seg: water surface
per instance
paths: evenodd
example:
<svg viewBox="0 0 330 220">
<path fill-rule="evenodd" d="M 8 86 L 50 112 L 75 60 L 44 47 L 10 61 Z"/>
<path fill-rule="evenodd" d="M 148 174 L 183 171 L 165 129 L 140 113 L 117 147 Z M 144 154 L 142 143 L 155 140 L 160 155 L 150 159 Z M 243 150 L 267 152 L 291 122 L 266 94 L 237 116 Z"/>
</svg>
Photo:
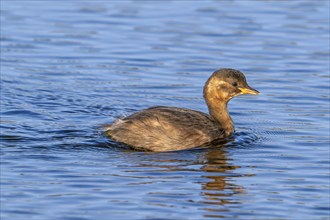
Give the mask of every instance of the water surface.
<svg viewBox="0 0 330 220">
<path fill-rule="evenodd" d="M 1 219 L 217 219 L 329 219 L 329 15 L 329 0 L 307 1 L 300 1 L 101 1 L 90 2 L 84 1 L 1 1 Z M 211 73 L 222 66 L 244 71 L 251 86 L 261 91 L 259 96 L 243 96 L 230 101 L 229 108 L 236 125 L 236 133 L 227 145 L 204 149 L 162 153 L 136 152 L 112 142 L 102 135 L 101 126 L 121 117 L 154 105 L 178 106 L 208 112 L 202 97 L 202 86 Z"/>
</svg>

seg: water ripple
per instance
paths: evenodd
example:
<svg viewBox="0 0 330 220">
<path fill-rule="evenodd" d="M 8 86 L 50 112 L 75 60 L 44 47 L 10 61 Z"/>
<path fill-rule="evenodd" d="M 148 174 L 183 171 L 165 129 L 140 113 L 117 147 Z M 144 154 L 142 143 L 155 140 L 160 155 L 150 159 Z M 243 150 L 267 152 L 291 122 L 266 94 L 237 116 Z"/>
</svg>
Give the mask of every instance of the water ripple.
<svg viewBox="0 0 330 220">
<path fill-rule="evenodd" d="M 101 1 L 96 3 L 68 1 L 43 3 L 35 1 L 1 2 L 1 119 L 0 123 L 1 167 L 1 219 L 102 219 L 106 216 L 112 219 L 189 219 L 223 218 L 228 219 L 326 219 L 329 215 L 329 93 L 329 24 L 328 0 L 314 1 L 207 1 L 203 2 L 165 1 L 149 2 Z M 237 131 L 227 140 L 207 147 L 175 152 L 156 153 L 135 151 L 105 138 L 100 127 L 118 118 L 155 105 L 177 106 L 208 112 L 202 94 L 202 87 L 213 70 L 222 67 L 242 69 L 251 85 L 262 92 L 258 97 L 238 97 L 228 104 Z"/>
</svg>

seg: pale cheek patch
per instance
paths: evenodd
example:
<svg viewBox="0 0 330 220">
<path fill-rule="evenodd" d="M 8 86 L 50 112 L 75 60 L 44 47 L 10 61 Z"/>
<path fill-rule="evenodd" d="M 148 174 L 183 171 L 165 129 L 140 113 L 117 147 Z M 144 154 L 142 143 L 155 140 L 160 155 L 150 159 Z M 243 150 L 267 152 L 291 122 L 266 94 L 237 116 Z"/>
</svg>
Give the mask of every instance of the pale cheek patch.
<svg viewBox="0 0 330 220">
<path fill-rule="evenodd" d="M 227 90 L 230 88 L 230 84 L 229 84 L 226 82 L 215 78 L 215 79 L 212 80 L 207 88 L 207 92 L 210 96 L 210 98 L 215 100 L 224 99 L 229 95 Z"/>
<path fill-rule="evenodd" d="M 218 84 L 218 88 L 222 90 L 226 89 L 227 87 L 228 89 L 228 83 L 224 81 L 219 81 Z"/>
<path fill-rule="evenodd" d="M 218 84 L 217 89 L 218 87 L 218 93 L 223 97 L 227 97 L 229 95 L 228 91 L 229 91 L 231 86 L 226 82 L 224 81 L 219 81 Z"/>
</svg>

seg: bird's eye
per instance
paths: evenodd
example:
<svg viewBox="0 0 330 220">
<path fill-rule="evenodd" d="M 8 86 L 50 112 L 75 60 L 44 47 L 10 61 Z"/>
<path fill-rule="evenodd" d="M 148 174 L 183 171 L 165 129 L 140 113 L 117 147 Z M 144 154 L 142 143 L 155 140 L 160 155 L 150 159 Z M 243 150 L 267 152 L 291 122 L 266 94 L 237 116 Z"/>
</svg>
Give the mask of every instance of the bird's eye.
<svg viewBox="0 0 330 220">
<path fill-rule="evenodd" d="M 232 85 L 236 87 L 238 85 L 237 82 L 233 82 Z"/>
</svg>

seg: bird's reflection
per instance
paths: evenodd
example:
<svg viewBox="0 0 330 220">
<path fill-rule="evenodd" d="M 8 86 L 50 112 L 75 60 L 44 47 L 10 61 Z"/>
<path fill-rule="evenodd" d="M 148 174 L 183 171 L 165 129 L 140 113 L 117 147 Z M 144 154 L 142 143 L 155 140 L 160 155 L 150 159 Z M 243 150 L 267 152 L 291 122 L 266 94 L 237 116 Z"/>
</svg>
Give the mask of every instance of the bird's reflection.
<svg viewBox="0 0 330 220">
<path fill-rule="evenodd" d="M 170 184 L 173 181 L 177 182 L 174 188 L 176 193 L 178 193 L 178 198 L 183 199 L 181 194 L 196 195 L 196 188 L 189 188 L 192 186 L 200 185 L 200 192 L 197 192 L 198 198 L 194 197 L 189 199 L 190 202 L 195 202 L 201 205 L 205 211 L 205 216 L 214 216 L 221 217 L 224 212 L 229 212 L 227 204 L 240 204 L 240 199 L 236 196 L 240 194 L 245 194 L 244 188 L 236 183 L 238 177 L 247 176 L 239 172 L 240 166 L 236 165 L 234 160 L 229 157 L 230 148 L 224 147 L 223 143 L 213 144 L 210 146 L 192 150 L 160 153 L 144 152 L 131 152 L 126 159 L 130 161 L 129 169 L 124 170 L 130 177 L 134 177 L 141 184 L 156 184 L 160 182 L 164 183 L 168 181 Z M 174 195 L 170 188 L 166 190 L 164 187 L 162 192 L 150 192 L 150 194 L 155 195 L 159 194 L 164 195 Z M 169 201 L 162 201 L 161 204 L 164 205 Z M 180 189 L 180 193 L 176 190 Z"/>
<path fill-rule="evenodd" d="M 227 155 L 223 148 L 213 148 L 206 151 L 204 155 L 206 163 L 200 168 L 205 172 L 203 177 L 207 179 L 206 183 L 202 184 L 203 193 L 202 193 L 205 198 L 204 203 L 221 205 L 228 204 L 237 203 L 232 199 L 230 198 L 233 194 L 244 193 L 243 187 L 238 185 L 233 182 L 235 178 L 242 176 L 242 175 L 235 172 L 236 169 L 241 167 L 240 166 L 234 165 L 233 161 L 227 157 Z"/>
</svg>

